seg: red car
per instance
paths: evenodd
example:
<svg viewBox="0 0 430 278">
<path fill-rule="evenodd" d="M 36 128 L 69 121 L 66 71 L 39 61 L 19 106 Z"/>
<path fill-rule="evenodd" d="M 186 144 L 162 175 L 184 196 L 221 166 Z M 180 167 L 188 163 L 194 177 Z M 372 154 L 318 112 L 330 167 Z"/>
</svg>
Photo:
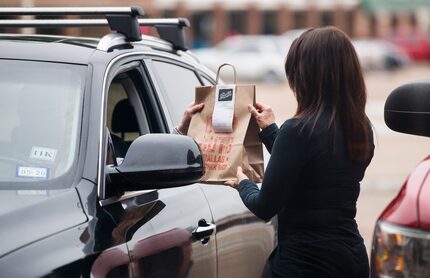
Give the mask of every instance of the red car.
<svg viewBox="0 0 430 278">
<path fill-rule="evenodd" d="M 430 39 L 422 32 L 418 30 L 414 30 L 413 32 L 409 33 L 400 33 L 400 32 L 390 39 L 391 42 L 408 54 L 409 58 L 412 60 L 430 60 Z"/>
<path fill-rule="evenodd" d="M 430 277 L 430 155 L 412 171 L 398 194 L 385 209 L 377 221 L 373 239 L 371 259 L 371 277 Z M 399 132 L 430 137 L 430 81 L 421 81 L 400 86 L 392 92 L 386 101 L 384 115 L 387 126 L 393 130 Z"/>
</svg>

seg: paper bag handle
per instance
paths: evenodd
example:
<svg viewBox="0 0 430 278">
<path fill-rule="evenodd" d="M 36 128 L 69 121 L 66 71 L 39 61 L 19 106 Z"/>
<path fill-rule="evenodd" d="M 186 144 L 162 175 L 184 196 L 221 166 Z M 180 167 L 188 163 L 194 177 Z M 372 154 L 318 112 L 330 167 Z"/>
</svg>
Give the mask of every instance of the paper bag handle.
<svg viewBox="0 0 430 278">
<path fill-rule="evenodd" d="M 231 64 L 227 63 L 223 63 L 225 64 L 220 65 L 217 71 L 216 78 L 216 84 L 218 84 L 219 80 L 220 71 L 222 67 L 226 66 L 230 66 L 233 70 L 234 74 L 234 84 L 238 83 L 237 82 L 237 73 L 235 67 Z"/>
</svg>

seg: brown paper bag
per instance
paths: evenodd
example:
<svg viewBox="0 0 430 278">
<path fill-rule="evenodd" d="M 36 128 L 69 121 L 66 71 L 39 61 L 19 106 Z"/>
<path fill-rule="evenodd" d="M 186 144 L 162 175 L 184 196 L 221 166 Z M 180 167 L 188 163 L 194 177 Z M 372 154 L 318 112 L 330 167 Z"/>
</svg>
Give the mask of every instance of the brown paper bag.
<svg viewBox="0 0 430 278">
<path fill-rule="evenodd" d="M 212 116 L 214 111 L 216 91 L 216 85 L 210 86 L 196 87 L 195 98 L 195 103 L 205 103 L 203 110 L 193 116 L 187 135 L 195 139 L 200 146 L 205 161 L 206 171 L 201 181 L 208 182 L 222 182 L 226 180 L 236 178 L 236 174 L 237 166 L 242 166 L 244 173 L 252 180 L 256 182 L 261 182 L 264 170 L 263 153 L 262 144 L 258 137 L 259 129 L 257 123 L 248 110 L 247 105 L 255 103 L 255 85 L 236 85 L 236 69 L 231 64 L 224 64 L 219 67 L 217 72 L 216 83 L 218 83 L 220 71 L 222 67 L 228 65 L 232 67 L 234 72 L 235 96 L 233 124 L 233 131 L 230 133 L 218 133 L 214 131 L 212 124 Z"/>
</svg>

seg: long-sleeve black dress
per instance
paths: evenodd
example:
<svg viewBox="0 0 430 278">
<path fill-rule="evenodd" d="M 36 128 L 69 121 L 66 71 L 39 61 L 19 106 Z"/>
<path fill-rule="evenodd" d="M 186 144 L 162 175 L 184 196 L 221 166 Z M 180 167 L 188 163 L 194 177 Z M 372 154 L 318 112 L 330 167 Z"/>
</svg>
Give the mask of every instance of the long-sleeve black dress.
<svg viewBox="0 0 430 278">
<path fill-rule="evenodd" d="M 239 193 L 244 203 L 254 214 L 263 219 L 269 219 L 277 214 L 278 218 L 278 245 L 270 257 L 270 262 L 272 277 L 340 277 L 345 278 L 368 277 L 369 273 L 368 259 L 365 247 L 355 221 L 356 203 L 360 190 L 360 182 L 373 155 L 373 136 L 370 126 L 369 130 L 372 150 L 368 160 L 360 162 L 349 160 L 340 124 L 337 120 L 332 128 L 328 129 L 329 113 L 323 113 L 311 134 L 311 125 L 305 125 L 298 119 L 287 120 L 279 130 L 275 123 L 262 130 L 259 136 L 271 155 L 260 190 L 251 180 L 243 180 L 239 186 Z"/>
</svg>

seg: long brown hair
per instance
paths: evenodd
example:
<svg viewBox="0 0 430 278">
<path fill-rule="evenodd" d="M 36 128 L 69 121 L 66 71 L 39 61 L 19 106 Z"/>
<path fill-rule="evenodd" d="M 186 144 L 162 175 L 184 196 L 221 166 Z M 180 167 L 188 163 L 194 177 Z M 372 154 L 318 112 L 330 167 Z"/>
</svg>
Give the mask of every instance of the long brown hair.
<svg viewBox="0 0 430 278">
<path fill-rule="evenodd" d="M 332 127 L 336 119 L 340 121 L 349 158 L 353 160 L 364 160 L 368 158 L 370 149 L 369 134 L 370 123 L 365 113 L 366 91 L 362 70 L 352 43 L 346 34 L 337 28 L 330 26 L 326 27 L 309 29 L 293 42 L 287 56 L 285 67 L 286 74 L 291 88 L 295 94 L 298 104 L 295 118 L 302 119 L 311 124 L 311 134 L 324 110 L 331 108 L 331 114 L 328 128 Z"/>
</svg>

